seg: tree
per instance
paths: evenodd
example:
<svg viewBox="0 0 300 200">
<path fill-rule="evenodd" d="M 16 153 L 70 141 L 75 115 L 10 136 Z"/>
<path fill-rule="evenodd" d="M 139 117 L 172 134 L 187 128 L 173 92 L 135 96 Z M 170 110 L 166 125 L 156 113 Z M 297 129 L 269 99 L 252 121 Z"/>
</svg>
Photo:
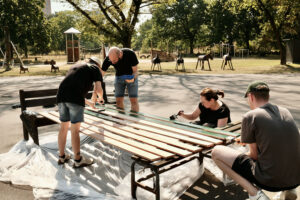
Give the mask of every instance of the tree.
<svg viewBox="0 0 300 200">
<path fill-rule="evenodd" d="M 263 26 L 265 31 L 269 34 L 271 34 L 276 42 L 278 47 L 280 51 L 280 62 L 282 65 L 286 65 L 286 47 L 283 39 L 284 35 L 288 33 L 297 34 L 296 27 L 295 25 L 300 11 L 300 0 L 252 0 L 251 3 L 254 6 L 256 6 L 256 9 L 260 11 L 262 15 L 264 22 Z M 245 3 L 249 3 L 249 1 L 245 1 Z"/>
<path fill-rule="evenodd" d="M 42 0 L 18 1 L 16 0 L 0 0 L 0 24 L 8 27 L 10 35 L 10 39 L 21 48 L 25 52 L 25 56 L 28 57 L 29 46 L 31 47 L 36 51 L 40 52 L 45 53 L 49 52 L 49 41 L 47 23 L 42 10 L 44 6 L 44 1 Z M 0 39 L 4 38 L 3 37 L 3 33 L 0 33 Z"/>
<path fill-rule="evenodd" d="M 233 14 L 228 8 L 227 3 L 226 5 L 227 0 L 215 0 L 213 1 L 212 1 L 208 8 L 209 21 L 207 25 L 208 26 L 210 43 L 216 43 L 223 42 L 228 43 L 232 45 L 236 37 L 234 30 L 234 26 L 236 21 L 236 15 Z"/>
<path fill-rule="evenodd" d="M 121 43 L 125 47 L 131 47 L 131 40 L 133 35 L 135 31 L 135 26 L 138 21 L 138 16 L 140 12 L 141 8 L 161 3 L 167 0 L 64 0 L 69 3 L 78 11 L 90 21 L 99 31 L 99 33 L 102 33 L 116 43 Z M 92 17 L 90 11 L 86 10 L 87 7 L 95 7 L 98 6 L 100 12 L 106 20 L 104 21 L 102 20 L 100 21 Z M 96 8 L 92 10 L 97 11 Z"/>
<path fill-rule="evenodd" d="M 74 27 L 76 28 L 77 24 L 76 22 L 81 19 L 80 18 L 74 11 L 63 11 L 59 12 L 54 15 L 50 16 L 49 20 L 50 32 L 51 44 L 50 42 L 51 50 L 60 51 L 64 51 L 66 47 L 64 30 L 65 31 L 69 29 L 69 28 Z"/>
<path fill-rule="evenodd" d="M 176 0 L 169 4 L 162 5 L 158 6 L 153 12 L 153 17 L 155 21 L 155 25 L 159 31 L 157 31 L 162 37 L 171 38 L 176 41 L 177 40 L 183 40 L 188 42 L 189 50 L 190 54 L 194 53 L 193 52 L 195 39 L 202 25 L 204 25 L 206 21 L 206 10 L 207 4 L 202 0 Z"/>
</svg>

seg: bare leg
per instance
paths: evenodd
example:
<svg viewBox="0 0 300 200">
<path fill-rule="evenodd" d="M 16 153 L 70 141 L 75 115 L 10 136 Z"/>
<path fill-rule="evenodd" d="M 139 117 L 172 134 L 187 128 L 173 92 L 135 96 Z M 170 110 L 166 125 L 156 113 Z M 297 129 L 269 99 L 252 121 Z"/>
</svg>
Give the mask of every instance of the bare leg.
<svg viewBox="0 0 300 200">
<path fill-rule="evenodd" d="M 139 109 L 138 98 L 130 98 L 131 105 L 131 109 L 132 111 L 139 112 Z"/>
<path fill-rule="evenodd" d="M 251 184 L 251 183 L 241 176 L 234 171 L 232 170 L 232 166 L 235 160 L 240 153 L 240 152 L 225 146 L 217 146 L 213 149 L 212 154 L 212 158 L 219 168 L 236 182 L 242 186 L 251 196 L 255 196 L 257 194 L 258 190 L 258 189 Z"/>
<path fill-rule="evenodd" d="M 62 156 L 63 156 L 65 152 L 64 153 L 66 142 L 67 134 L 70 124 L 70 122 L 61 122 L 60 127 L 59 133 L 58 135 L 58 139 L 59 155 Z"/>
<path fill-rule="evenodd" d="M 71 130 L 72 138 L 71 136 L 72 145 L 72 149 L 74 154 L 74 158 L 75 160 L 79 160 L 80 158 L 80 141 L 79 132 L 81 123 L 79 122 L 75 124 L 71 124 Z"/>
<path fill-rule="evenodd" d="M 116 103 L 118 108 L 124 109 L 124 97 L 116 97 Z"/>
</svg>

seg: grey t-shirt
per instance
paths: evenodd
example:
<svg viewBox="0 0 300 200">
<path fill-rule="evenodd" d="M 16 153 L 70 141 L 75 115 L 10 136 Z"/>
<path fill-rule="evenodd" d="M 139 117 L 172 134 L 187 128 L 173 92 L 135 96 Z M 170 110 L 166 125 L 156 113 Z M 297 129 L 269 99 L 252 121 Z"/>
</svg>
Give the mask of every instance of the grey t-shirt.
<svg viewBox="0 0 300 200">
<path fill-rule="evenodd" d="M 260 183 L 270 187 L 288 187 L 300 184 L 300 135 L 292 116 L 290 112 L 284 108 L 268 103 L 263 106 L 250 111 L 245 114 L 243 118 L 242 125 L 241 141 L 245 143 L 256 143 L 258 150 L 258 157 L 254 169 L 252 169 L 255 177 Z"/>
</svg>

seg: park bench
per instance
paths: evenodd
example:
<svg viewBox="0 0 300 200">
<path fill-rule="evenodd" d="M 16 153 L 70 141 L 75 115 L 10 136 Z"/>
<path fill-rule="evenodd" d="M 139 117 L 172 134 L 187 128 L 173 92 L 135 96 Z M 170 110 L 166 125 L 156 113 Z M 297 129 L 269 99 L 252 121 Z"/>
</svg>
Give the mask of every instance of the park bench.
<svg viewBox="0 0 300 200">
<path fill-rule="evenodd" d="M 169 119 L 139 112 L 138 113 L 127 110 L 121 110 L 109 105 L 105 105 L 96 110 L 87 107 L 85 110 L 85 121 L 81 125 L 80 132 L 105 143 L 112 145 L 117 148 L 122 149 L 132 154 L 131 175 L 131 190 L 132 198 L 136 198 L 136 194 L 137 186 L 155 194 L 156 200 L 160 200 L 160 174 L 175 168 L 196 159 L 202 164 L 203 158 L 215 145 L 222 144 L 226 145 L 232 143 L 239 133 L 226 131 L 227 129 L 235 126 L 234 129 L 238 129 L 238 123 L 226 127 L 222 130 L 195 125 L 183 122 L 169 120 Z M 39 114 L 57 123 L 60 123 L 59 114 L 56 110 L 42 112 Z M 151 169 L 151 173 L 136 180 L 136 173 L 135 168 L 136 164 Z M 153 188 L 143 184 L 144 180 L 153 180 Z"/>
<path fill-rule="evenodd" d="M 56 123 L 49 119 L 40 115 L 36 112 L 28 110 L 28 108 L 33 107 L 44 107 L 44 108 L 56 106 L 57 102 L 56 101 L 56 95 L 58 90 L 56 87 L 55 89 L 33 90 L 27 91 L 23 90 L 19 90 L 20 105 L 15 105 L 14 108 L 21 107 L 21 113 L 20 117 L 22 121 L 23 125 L 23 132 L 24 140 L 29 140 L 29 134 L 32 138 L 35 144 L 39 145 L 38 128 L 44 126 L 51 125 Z M 114 94 L 107 94 L 106 91 L 104 82 L 102 82 L 103 93 L 104 103 L 115 103 L 113 102 L 109 102 L 107 96 L 114 96 Z M 92 94 L 92 90 L 88 93 L 87 98 L 90 98 Z"/>
<path fill-rule="evenodd" d="M 52 72 L 55 71 L 53 72 L 59 71 L 59 67 L 54 65 L 57 63 L 56 62 L 55 60 L 51 60 L 49 64 L 51 65 L 51 72 Z"/>
<path fill-rule="evenodd" d="M 21 62 L 20 65 L 20 75 L 22 71 L 23 72 L 25 73 L 27 71 L 29 74 L 29 70 L 28 67 L 24 66 Z"/>
</svg>

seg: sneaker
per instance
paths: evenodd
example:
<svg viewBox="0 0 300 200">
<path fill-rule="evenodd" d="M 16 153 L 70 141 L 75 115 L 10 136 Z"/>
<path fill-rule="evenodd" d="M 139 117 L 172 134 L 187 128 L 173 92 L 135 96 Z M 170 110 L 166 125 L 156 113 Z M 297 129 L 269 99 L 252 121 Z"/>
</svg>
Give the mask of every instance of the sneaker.
<svg viewBox="0 0 300 200">
<path fill-rule="evenodd" d="M 59 156 L 58 162 L 58 166 L 59 165 L 63 164 L 69 161 L 71 157 L 69 154 L 65 154 L 64 157 Z"/>
<path fill-rule="evenodd" d="M 74 160 L 74 164 L 73 166 L 74 168 L 78 168 L 91 165 L 95 162 L 94 161 L 92 158 L 86 158 L 82 156 L 81 155 L 81 159 L 78 163 L 78 161 Z"/>
<path fill-rule="evenodd" d="M 263 191 L 259 190 L 256 195 L 257 196 L 250 196 L 249 194 L 249 200 L 270 200 Z"/>
<path fill-rule="evenodd" d="M 282 191 L 278 193 L 274 196 L 273 200 L 296 200 L 297 198 L 297 193 L 296 189 L 294 189 L 290 190 Z"/>
</svg>

